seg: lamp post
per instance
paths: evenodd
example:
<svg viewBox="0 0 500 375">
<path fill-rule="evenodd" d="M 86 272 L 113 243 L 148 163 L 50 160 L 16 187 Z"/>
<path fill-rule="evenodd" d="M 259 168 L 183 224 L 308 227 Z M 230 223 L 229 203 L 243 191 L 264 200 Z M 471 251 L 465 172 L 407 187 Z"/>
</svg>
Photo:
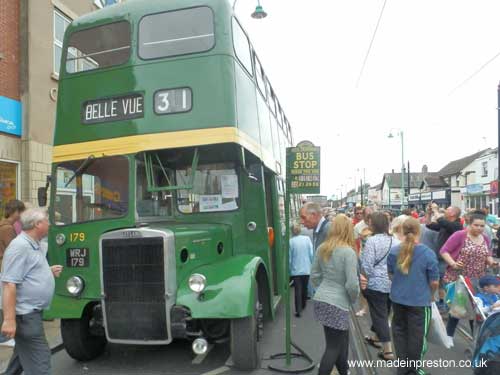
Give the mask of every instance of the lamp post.
<svg viewBox="0 0 500 375">
<path fill-rule="evenodd" d="M 262 19 L 266 17 L 267 15 L 260 3 L 260 0 L 258 0 L 257 3 L 256 9 L 255 10 L 251 15 L 252 18 L 257 19 Z M 234 0 L 232 8 L 233 8 L 233 12 L 234 11 L 236 4 L 238 0 Z"/>
<path fill-rule="evenodd" d="M 363 178 L 361 181 L 360 186 L 361 192 L 360 190 L 361 196 L 361 205 L 364 206 L 368 199 L 367 200 L 367 195 L 365 190 L 366 182 L 365 168 L 362 168 L 363 172 Z M 358 174 L 360 172 L 360 168 L 358 168 L 357 170 Z"/>
<path fill-rule="evenodd" d="M 388 138 L 392 139 L 394 136 L 392 133 L 393 130 L 396 130 L 398 132 L 396 134 L 400 136 L 401 144 L 401 158 L 402 162 L 401 167 L 401 210 L 405 209 L 404 208 L 404 199 L 405 195 L 404 186 L 404 172 L 405 168 L 404 161 L 404 145 L 403 130 L 401 129 L 391 129 L 390 134 L 389 132 Z"/>
<path fill-rule="evenodd" d="M 497 89 L 497 97 L 498 103 L 497 107 L 498 121 L 498 134 L 497 153 L 497 159 L 498 163 L 497 176 L 498 185 L 500 188 L 500 82 L 499 85 Z M 500 192 L 497 192 L 497 209 L 496 216 L 500 216 Z"/>
<path fill-rule="evenodd" d="M 344 184 L 341 184 L 340 193 L 341 198 L 340 203 L 340 207 L 344 206 L 343 205 L 343 196 L 342 196 L 344 188 Z"/>
</svg>

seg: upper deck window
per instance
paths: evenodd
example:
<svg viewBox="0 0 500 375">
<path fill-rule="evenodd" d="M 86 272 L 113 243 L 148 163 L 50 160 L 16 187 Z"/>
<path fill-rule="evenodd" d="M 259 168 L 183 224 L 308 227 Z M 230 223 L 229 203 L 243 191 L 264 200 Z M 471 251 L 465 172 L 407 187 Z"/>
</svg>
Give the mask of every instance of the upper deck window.
<svg viewBox="0 0 500 375">
<path fill-rule="evenodd" d="M 233 40 L 234 48 L 236 56 L 241 63 L 250 75 L 253 76 L 252 61 L 250 43 L 248 38 L 237 20 L 233 17 Z"/>
<path fill-rule="evenodd" d="M 70 36 L 67 48 L 66 63 L 66 71 L 70 73 L 114 66 L 125 63 L 129 58 L 131 45 L 130 36 L 130 25 L 126 20 L 114 23 L 108 24 L 75 32 Z"/>
<path fill-rule="evenodd" d="M 198 7 L 182 10 L 172 11 L 145 16 L 140 22 L 139 27 L 139 56 L 143 59 L 152 59 L 204 52 L 212 49 L 215 44 L 214 17 L 212 10 L 208 7 Z"/>
</svg>

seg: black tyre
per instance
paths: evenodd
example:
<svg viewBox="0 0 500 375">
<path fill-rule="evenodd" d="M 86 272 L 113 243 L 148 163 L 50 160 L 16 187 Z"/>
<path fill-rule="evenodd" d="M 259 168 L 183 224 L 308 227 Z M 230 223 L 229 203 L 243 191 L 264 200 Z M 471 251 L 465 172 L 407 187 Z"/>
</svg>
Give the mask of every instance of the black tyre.
<svg viewBox="0 0 500 375">
<path fill-rule="evenodd" d="M 81 319 L 61 319 L 61 334 L 64 346 L 68 354 L 73 358 L 79 361 L 89 361 L 99 356 L 104 352 L 107 342 L 105 336 L 95 336 L 90 333 L 90 314 L 84 314 Z"/>
<path fill-rule="evenodd" d="M 244 370 L 253 370 L 260 367 L 261 357 L 261 345 L 263 326 L 263 309 L 259 299 L 258 287 L 256 284 L 255 291 L 255 299 L 254 312 L 253 316 L 231 320 L 230 336 L 231 350 L 231 354 L 234 365 L 237 369 Z"/>
</svg>

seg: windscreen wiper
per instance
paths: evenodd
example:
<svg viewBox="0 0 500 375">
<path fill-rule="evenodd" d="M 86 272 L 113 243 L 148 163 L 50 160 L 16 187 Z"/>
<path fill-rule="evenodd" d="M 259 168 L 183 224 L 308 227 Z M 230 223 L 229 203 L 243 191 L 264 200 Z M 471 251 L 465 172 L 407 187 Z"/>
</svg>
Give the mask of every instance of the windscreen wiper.
<svg viewBox="0 0 500 375">
<path fill-rule="evenodd" d="M 64 188 L 68 187 L 71 182 L 79 175 L 83 173 L 93 162 L 95 159 L 94 155 L 89 155 L 87 159 L 84 161 L 82 163 L 77 169 L 72 176 L 65 185 Z"/>
</svg>

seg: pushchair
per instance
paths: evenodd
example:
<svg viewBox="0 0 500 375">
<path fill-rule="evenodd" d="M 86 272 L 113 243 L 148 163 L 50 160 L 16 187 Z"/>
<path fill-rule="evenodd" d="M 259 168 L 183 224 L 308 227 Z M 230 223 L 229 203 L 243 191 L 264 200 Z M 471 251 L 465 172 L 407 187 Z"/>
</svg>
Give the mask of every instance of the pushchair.
<svg viewBox="0 0 500 375">
<path fill-rule="evenodd" d="M 479 375 L 496 375 L 500 374 L 500 312 L 494 312 L 488 316 L 481 326 L 481 327 L 477 336 L 473 359 L 474 374 Z"/>
<path fill-rule="evenodd" d="M 475 375 L 496 375 L 500 374 L 500 312 L 494 312 L 487 316 L 481 308 L 477 304 L 475 298 L 475 291 L 477 287 L 474 287 L 470 279 L 460 276 L 460 281 L 464 283 L 469 294 L 472 305 L 476 314 L 475 322 L 477 327 L 476 333 L 474 341 L 474 346 L 469 350 L 472 354 L 472 363 Z"/>
</svg>

